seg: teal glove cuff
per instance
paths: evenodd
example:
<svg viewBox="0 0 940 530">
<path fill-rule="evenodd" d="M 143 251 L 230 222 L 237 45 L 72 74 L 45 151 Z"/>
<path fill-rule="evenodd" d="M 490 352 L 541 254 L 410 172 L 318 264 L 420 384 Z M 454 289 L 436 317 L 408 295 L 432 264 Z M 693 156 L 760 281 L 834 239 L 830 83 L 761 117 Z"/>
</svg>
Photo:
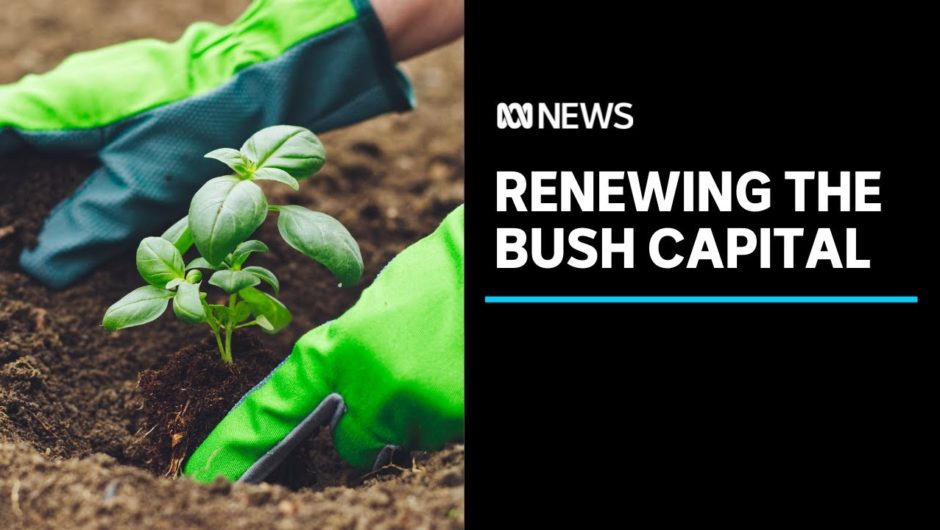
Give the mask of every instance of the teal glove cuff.
<svg viewBox="0 0 940 530">
<path fill-rule="evenodd" d="M 257 0 L 239 20 L 227 27 L 197 23 L 178 42 L 138 41 L 75 56 L 51 72 L 0 88 L 0 153 L 27 144 L 46 151 L 97 153 L 102 165 L 74 194 L 51 213 L 38 238 L 38 246 L 23 253 L 20 262 L 27 272 L 55 288 L 66 286 L 132 242 L 159 233 L 184 214 L 194 190 L 219 172 L 217 163 L 201 158 L 204 153 L 221 146 L 240 144 L 255 131 L 274 124 L 296 124 L 321 132 L 387 112 L 407 110 L 413 103 L 410 86 L 391 60 L 382 26 L 366 0 Z"/>
<path fill-rule="evenodd" d="M 358 468 L 368 468 L 387 444 L 409 449 L 438 449 L 447 442 L 462 439 L 464 431 L 463 206 L 450 214 L 433 234 L 409 247 L 388 265 L 355 305 L 337 320 L 325 324 L 302 336 L 287 359 L 234 407 L 186 463 L 185 473 L 200 481 L 210 481 L 220 474 L 232 480 L 245 479 L 258 480 L 285 456 L 297 439 L 310 434 L 311 428 L 335 420 L 334 440 L 341 457 Z"/>
</svg>

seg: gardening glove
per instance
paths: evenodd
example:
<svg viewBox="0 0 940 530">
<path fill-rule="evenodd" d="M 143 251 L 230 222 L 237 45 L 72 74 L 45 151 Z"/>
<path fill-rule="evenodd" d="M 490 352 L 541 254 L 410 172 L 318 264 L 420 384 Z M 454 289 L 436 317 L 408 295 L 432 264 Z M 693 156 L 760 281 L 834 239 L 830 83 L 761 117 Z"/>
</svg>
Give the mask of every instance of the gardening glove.
<svg viewBox="0 0 940 530">
<path fill-rule="evenodd" d="M 47 74 L 27 76 L 13 85 L 0 86 L 0 155 L 27 146 L 46 152 L 97 155 L 102 165 L 72 195 L 51 211 L 38 238 L 38 246 L 23 252 L 19 262 L 28 273 L 53 287 L 65 287 L 143 236 L 159 233 L 186 214 L 190 197 L 207 180 L 218 175 L 217 162 L 203 158 L 203 154 L 221 146 L 237 145 L 257 130 L 275 124 L 295 124 L 320 132 L 357 122 L 384 112 L 408 110 L 413 104 L 409 83 L 393 64 L 382 28 L 367 0 L 256 0 L 239 19 L 226 27 L 202 22 L 191 26 L 177 42 L 138 40 L 72 56 Z"/>
<path fill-rule="evenodd" d="M 434 233 L 406 249 L 386 266 L 372 285 L 363 292 L 359 301 L 342 316 L 303 335 L 287 358 L 274 371 L 241 399 L 186 462 L 184 473 L 199 481 L 210 481 L 219 476 L 252 483 L 264 479 L 299 443 L 325 425 L 331 425 L 337 451 L 349 464 L 365 469 L 389 455 L 393 448 L 433 450 L 464 437 L 463 206 L 451 213 Z"/>
</svg>

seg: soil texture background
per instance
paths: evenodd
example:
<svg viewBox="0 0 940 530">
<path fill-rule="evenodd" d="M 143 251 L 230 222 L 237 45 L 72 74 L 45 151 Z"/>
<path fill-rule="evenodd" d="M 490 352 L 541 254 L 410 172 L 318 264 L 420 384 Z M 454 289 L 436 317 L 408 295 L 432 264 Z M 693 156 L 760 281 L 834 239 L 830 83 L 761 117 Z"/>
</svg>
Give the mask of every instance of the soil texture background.
<svg viewBox="0 0 940 530">
<path fill-rule="evenodd" d="M 151 427 L 143 414 L 138 375 L 145 370 L 162 367 L 177 349 L 202 342 L 209 331 L 180 324 L 169 313 L 151 325 L 108 334 L 99 325 L 106 307 L 139 284 L 131 249 L 73 287 L 60 292 L 47 289 L 18 270 L 15 260 L 23 246 L 33 242 L 47 210 L 69 194 L 95 166 L 95 160 L 53 158 L 33 152 L 0 158 L 0 528 L 461 528 L 464 515 L 464 447 L 455 445 L 435 454 L 416 454 L 412 465 L 373 475 L 352 470 L 338 459 L 325 432 L 301 448 L 309 465 L 300 489 L 273 484 L 249 485 L 219 482 L 209 485 L 160 477 L 144 468 L 148 457 L 136 442 Z M 342 221 L 360 242 L 366 269 L 364 287 L 395 254 L 433 230 L 444 216 L 463 201 L 463 46 L 461 42 L 405 64 L 414 83 L 420 106 L 412 113 L 386 116 L 321 137 L 327 149 L 327 166 L 297 192 L 272 186 L 278 202 L 291 202 L 328 213 Z M 70 53 L 144 36 L 173 40 L 193 21 L 229 22 L 247 6 L 247 0 L 180 0 L 152 2 L 141 0 L 4 0 L 0 16 L 0 84 L 52 68 Z M 286 356 L 295 340 L 308 329 L 337 316 L 354 303 L 362 288 L 340 290 L 328 272 L 283 244 L 270 218 L 258 235 L 272 250 L 251 260 L 274 271 L 282 281 L 281 298 L 296 317 L 288 329 L 274 337 L 258 334 L 255 338 L 276 354 Z"/>
</svg>

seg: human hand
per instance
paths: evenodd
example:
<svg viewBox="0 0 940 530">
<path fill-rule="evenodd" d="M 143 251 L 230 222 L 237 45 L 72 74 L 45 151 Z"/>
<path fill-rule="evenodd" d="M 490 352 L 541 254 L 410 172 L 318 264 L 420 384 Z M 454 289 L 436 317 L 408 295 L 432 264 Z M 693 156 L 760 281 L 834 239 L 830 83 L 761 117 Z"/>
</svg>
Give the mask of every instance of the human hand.
<svg viewBox="0 0 940 530">
<path fill-rule="evenodd" d="M 233 480 L 256 482 L 266 477 L 299 443 L 325 425 L 331 426 L 338 453 L 355 467 L 367 468 L 383 461 L 392 448 L 437 450 L 446 443 L 464 438 L 463 206 L 450 214 L 433 234 L 415 243 L 391 261 L 353 307 L 337 319 L 309 331 L 296 344 L 290 356 L 265 379 L 241 399 L 186 462 L 184 472 L 198 481 L 210 481 L 221 475 Z"/>
<path fill-rule="evenodd" d="M 176 43 L 140 40 L 72 56 L 47 74 L 27 76 L 13 85 L 0 86 L 0 154 L 28 146 L 43 152 L 96 155 L 101 164 L 73 194 L 51 211 L 38 237 L 38 246 L 24 251 L 19 262 L 28 273 L 47 284 L 61 289 L 143 236 L 158 234 L 184 214 L 191 196 L 204 182 L 218 174 L 218 166 L 201 155 L 219 146 L 238 145 L 255 131 L 274 124 L 294 124 L 322 132 L 385 112 L 405 110 L 412 106 L 410 87 L 391 59 L 382 26 L 366 0 L 256 0 L 239 19 L 226 27 L 201 22 L 190 27 Z"/>
</svg>

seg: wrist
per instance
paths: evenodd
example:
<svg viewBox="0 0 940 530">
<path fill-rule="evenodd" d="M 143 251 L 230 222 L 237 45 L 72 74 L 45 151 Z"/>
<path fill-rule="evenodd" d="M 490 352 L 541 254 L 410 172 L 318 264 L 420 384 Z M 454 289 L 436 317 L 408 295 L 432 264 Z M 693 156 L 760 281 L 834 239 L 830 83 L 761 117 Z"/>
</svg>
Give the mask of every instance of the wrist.
<svg viewBox="0 0 940 530">
<path fill-rule="evenodd" d="M 372 0 L 373 8 L 385 31 L 392 57 L 396 61 L 402 61 L 448 43 L 463 35 L 464 27 L 464 0 Z"/>
</svg>

